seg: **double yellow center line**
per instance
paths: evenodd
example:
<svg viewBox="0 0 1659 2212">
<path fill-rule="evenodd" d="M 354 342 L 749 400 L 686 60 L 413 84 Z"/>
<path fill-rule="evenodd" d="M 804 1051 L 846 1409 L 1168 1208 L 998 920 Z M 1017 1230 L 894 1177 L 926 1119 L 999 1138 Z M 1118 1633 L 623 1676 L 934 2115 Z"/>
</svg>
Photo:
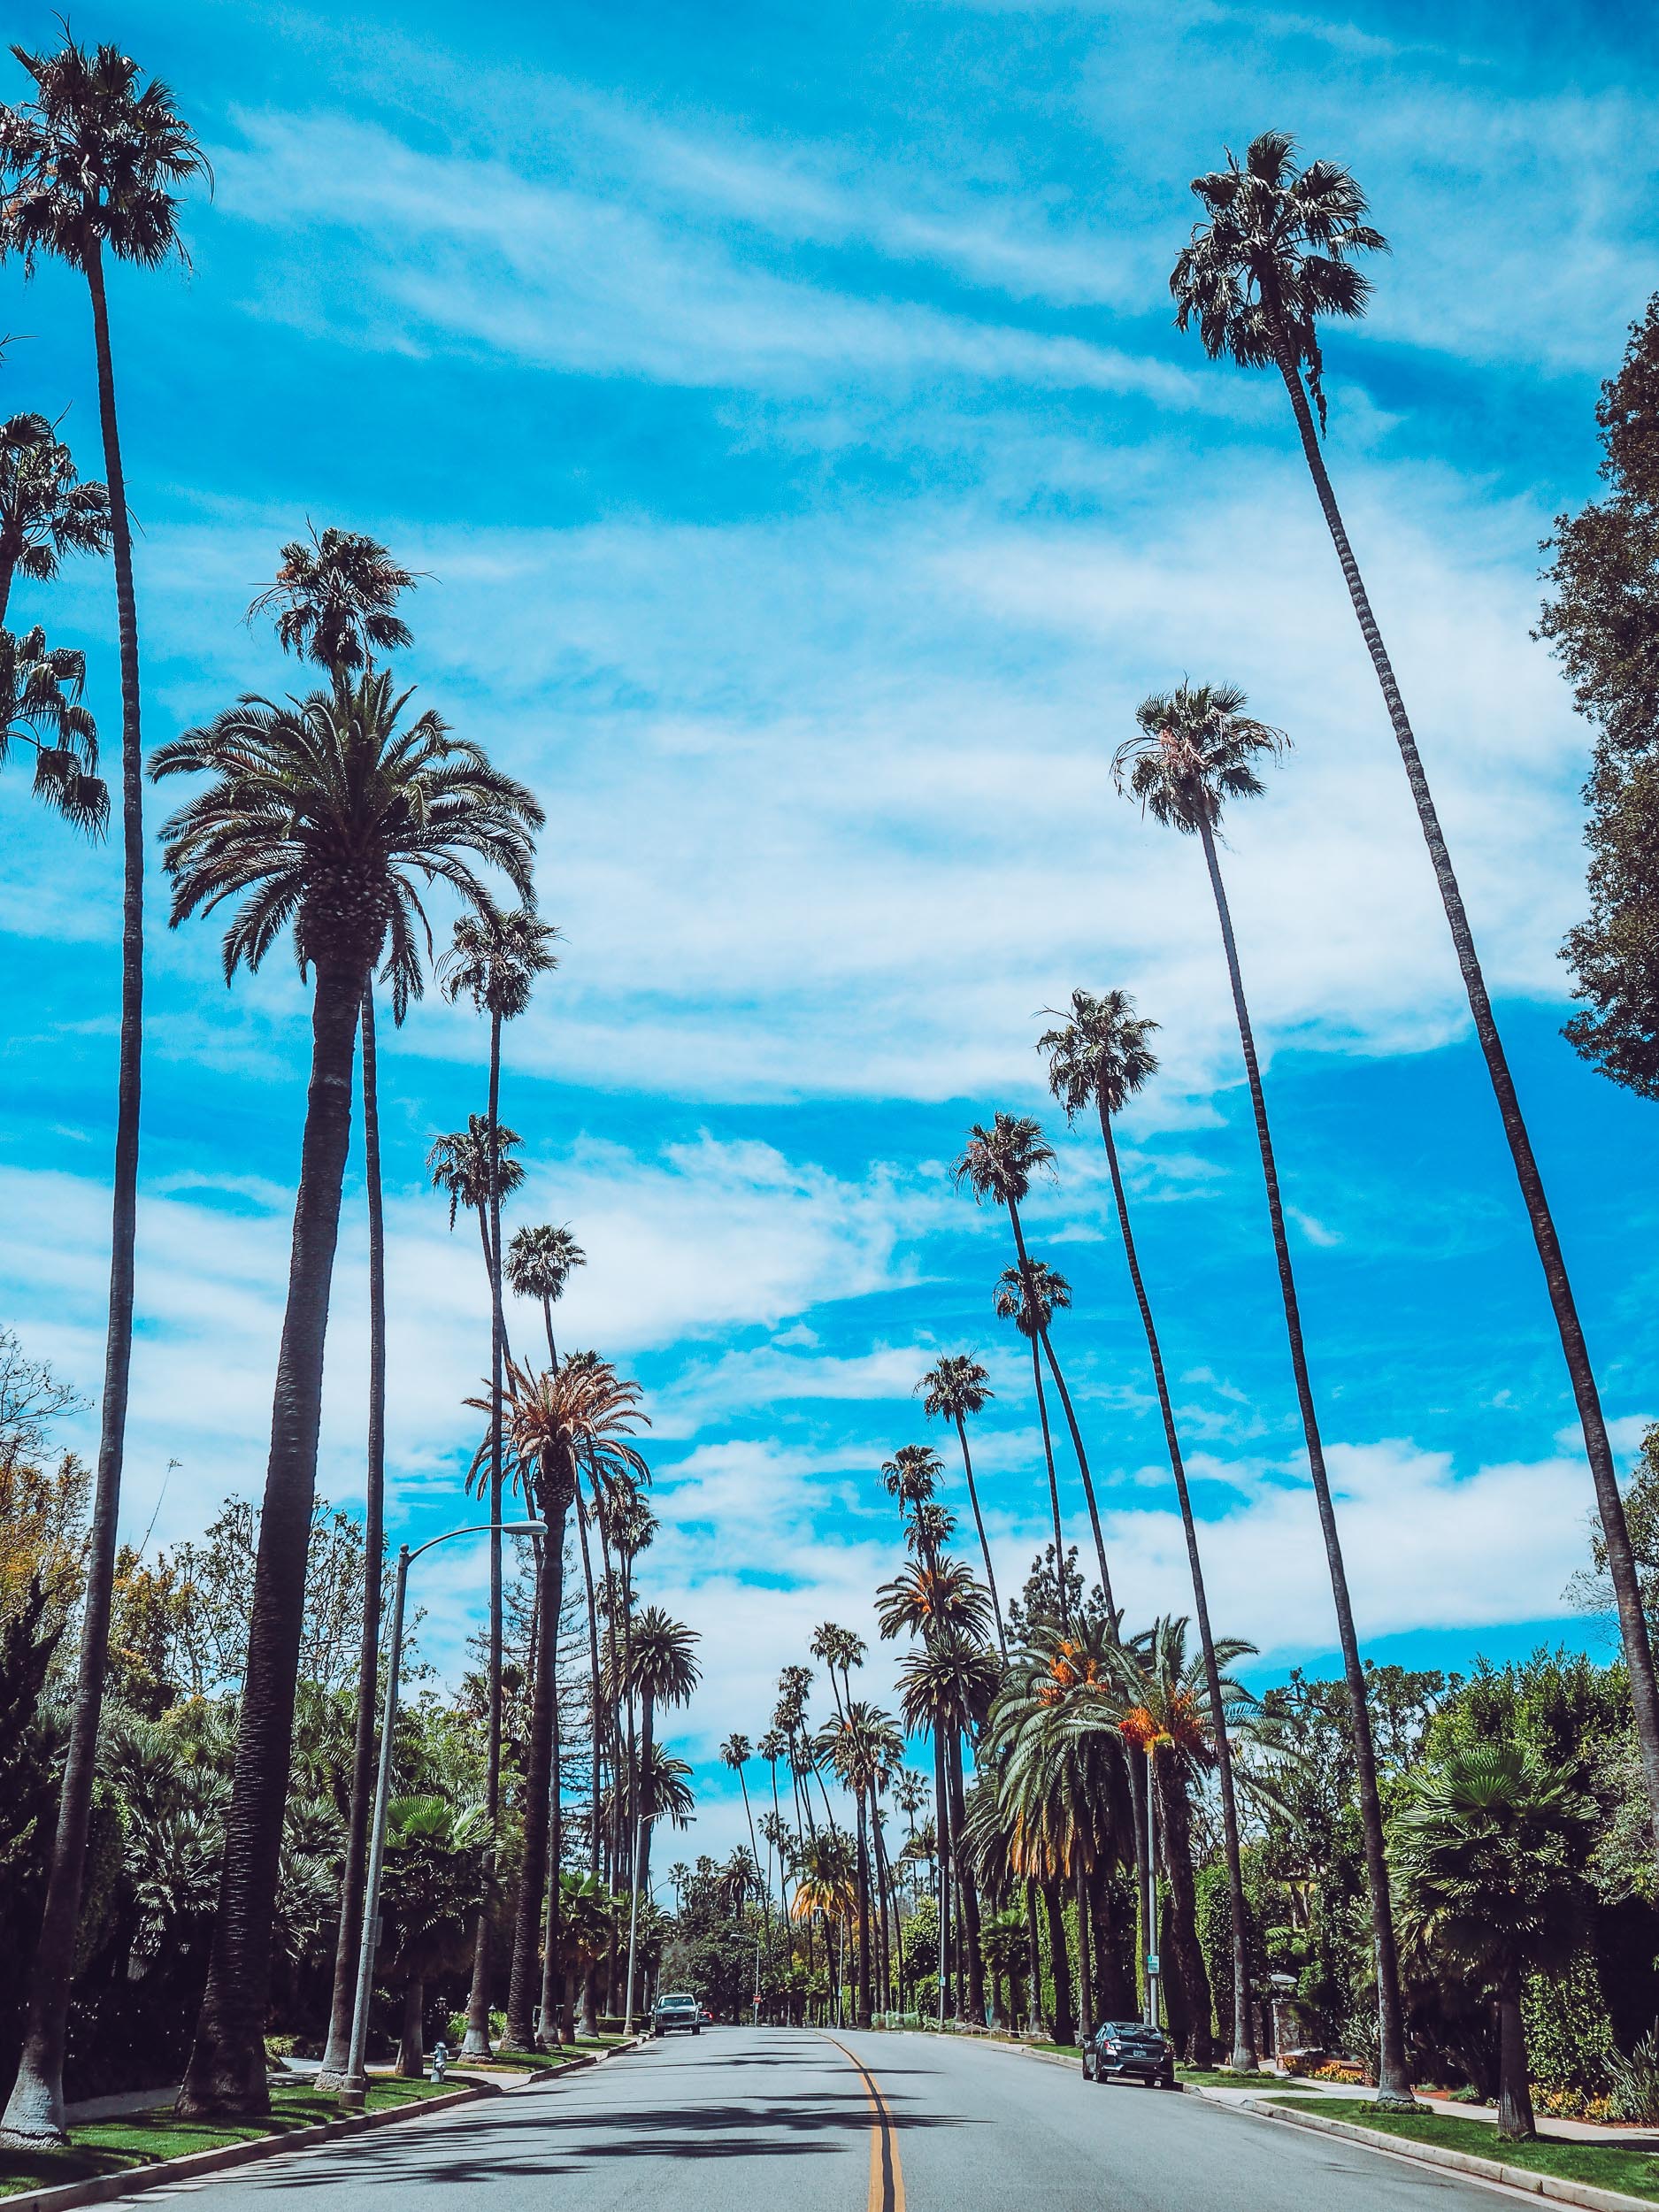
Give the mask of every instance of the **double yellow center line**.
<svg viewBox="0 0 1659 2212">
<path fill-rule="evenodd" d="M 905 2212 L 905 2193 L 896 2133 L 891 2114 L 872 2074 L 854 2053 L 833 2036 L 826 2038 L 859 2074 L 872 2113 L 867 2212 Z"/>
</svg>

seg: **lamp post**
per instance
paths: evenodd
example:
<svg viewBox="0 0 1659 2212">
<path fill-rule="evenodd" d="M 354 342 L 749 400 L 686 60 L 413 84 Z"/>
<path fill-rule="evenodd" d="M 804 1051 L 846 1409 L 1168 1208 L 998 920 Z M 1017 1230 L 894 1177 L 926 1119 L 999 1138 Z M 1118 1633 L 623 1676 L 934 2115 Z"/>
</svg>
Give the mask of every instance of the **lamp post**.
<svg viewBox="0 0 1659 2212">
<path fill-rule="evenodd" d="M 413 1548 L 403 1545 L 398 1554 L 391 1627 L 387 1650 L 387 1669 L 375 1797 L 371 1823 L 369 1860 L 364 1900 L 357 1982 L 352 2021 L 347 2074 L 336 2101 L 343 2110 L 361 2109 L 367 2091 L 365 2055 L 374 1956 L 378 1945 L 379 1904 L 401 1657 L 406 1587 L 410 1566 L 425 1552 L 457 1537 L 475 1533 L 533 1536 L 545 1533 L 545 1523 L 534 1521 L 474 1525 L 444 1532 Z"/>
</svg>

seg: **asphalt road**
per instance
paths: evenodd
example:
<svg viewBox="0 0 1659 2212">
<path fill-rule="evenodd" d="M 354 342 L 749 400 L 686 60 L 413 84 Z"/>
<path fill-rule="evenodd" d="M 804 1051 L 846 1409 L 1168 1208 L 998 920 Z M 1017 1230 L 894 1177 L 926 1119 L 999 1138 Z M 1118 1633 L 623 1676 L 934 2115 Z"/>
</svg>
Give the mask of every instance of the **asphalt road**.
<svg viewBox="0 0 1659 2212">
<path fill-rule="evenodd" d="M 1218 2108 L 1194 2096 L 1084 2084 L 1079 2073 L 962 2041 L 909 2036 L 722 2029 L 666 2040 L 570 2078 L 248 2168 L 191 2187 L 214 2212 L 638 2212 L 642 2204 L 666 2212 L 1489 2212 L 1509 2193 Z M 156 2190 L 131 2200 L 153 2208 L 169 2193 Z"/>
</svg>

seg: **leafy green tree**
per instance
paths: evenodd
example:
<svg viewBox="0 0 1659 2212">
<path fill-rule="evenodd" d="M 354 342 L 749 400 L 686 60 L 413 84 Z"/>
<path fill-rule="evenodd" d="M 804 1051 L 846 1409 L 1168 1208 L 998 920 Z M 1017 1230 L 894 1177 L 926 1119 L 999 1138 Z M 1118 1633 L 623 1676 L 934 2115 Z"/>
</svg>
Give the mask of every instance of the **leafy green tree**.
<svg viewBox="0 0 1659 2212">
<path fill-rule="evenodd" d="M 180 2108 L 182 2116 L 264 2109 L 267 2095 L 262 2037 L 280 1809 L 286 1788 L 320 1411 L 323 1354 L 349 1125 L 356 1036 L 365 987 L 383 958 L 395 977 L 415 968 L 427 926 L 415 879 L 442 881 L 476 907 L 488 904 L 476 863 L 500 869 L 520 892 L 528 891 L 533 833 L 543 818 L 534 796 L 452 736 L 431 710 L 404 724 L 407 700 L 382 672 L 281 705 L 252 697 L 157 750 L 151 773 L 208 778 L 164 826 L 164 861 L 173 880 L 173 923 L 239 897 L 225 942 L 226 975 L 257 967 L 290 925 L 301 972 L 314 974 L 311 1072 L 241 1713 L 236 1784 L 227 1820 L 226 1865 L 211 1969 Z"/>
<path fill-rule="evenodd" d="M 1195 686 L 1184 682 L 1172 695 L 1149 696 L 1136 711 L 1140 733 L 1119 748 L 1113 763 L 1115 781 L 1160 822 L 1200 840 L 1217 910 L 1252 1104 L 1294 1383 L 1333 1592 L 1353 1724 L 1378 1976 L 1380 2053 L 1379 2102 L 1396 2108 L 1412 2104 L 1374 1751 L 1365 1700 L 1365 1684 L 1310 1376 L 1262 1076 L 1217 851 L 1217 836 L 1226 803 L 1263 794 L 1257 764 L 1283 751 L 1284 734 L 1246 714 L 1244 694 L 1230 684 Z"/>
<path fill-rule="evenodd" d="M 1585 795 L 1592 810 L 1585 837 L 1590 856 L 1587 880 L 1591 908 L 1588 918 L 1568 932 L 1562 952 L 1574 977 L 1574 995 L 1589 1003 L 1565 1025 L 1563 1033 L 1579 1053 L 1612 1079 L 1647 1100 L 1659 1099 L 1659 750 L 1628 757 L 1600 746 Z"/>
<path fill-rule="evenodd" d="M 12 50 L 33 86 L 23 104 L 0 108 L 0 257 L 19 257 L 27 277 L 44 257 L 60 260 L 85 279 L 91 311 L 117 602 L 122 706 L 121 806 L 123 879 L 120 1023 L 112 1206 L 111 1289 L 92 1534 L 74 1703 L 51 1870 L 31 1983 L 29 2027 L 19 2067 L 0 2126 L 0 2138 L 27 2147 L 65 2143 L 62 2085 L 65 2029 L 91 1802 L 115 1556 L 134 1323 L 134 1271 L 140 1114 L 143 925 L 142 757 L 137 626 L 130 527 L 119 442 L 105 277 L 105 255 L 149 269 L 182 254 L 176 188 L 208 172 L 205 159 L 160 81 L 142 84 L 138 65 L 112 43 L 88 51 L 65 33 L 56 53 Z"/>
<path fill-rule="evenodd" d="M 380 1958 L 382 1970 L 401 1994 L 401 2034 L 396 2073 L 417 2080 L 424 2070 L 424 2001 L 426 1983 L 434 1974 L 463 1962 L 468 1947 L 472 1918 L 484 1886 L 488 1818 L 480 1807 L 456 1808 L 439 1796 L 396 1798 L 388 1808 Z"/>
<path fill-rule="evenodd" d="M 1431 1941 L 1487 1982 L 1497 2001 L 1500 2033 L 1498 2133 L 1506 2140 L 1527 2139 L 1536 2134 L 1521 2002 L 1526 1971 L 1563 1962 L 1581 1931 L 1585 1901 L 1582 1863 L 1594 1809 L 1572 1789 L 1570 1778 L 1522 1747 L 1495 1741 L 1457 1751 L 1412 1776 L 1391 1827 L 1395 1877 L 1404 1914 Z"/>
<path fill-rule="evenodd" d="M 65 556 L 81 552 L 101 557 L 110 551 L 111 530 L 109 493 L 103 483 L 80 480 L 69 448 L 56 436 L 56 426 L 38 412 L 16 414 L 0 424 L 0 625 L 4 625 L 13 579 L 19 574 L 31 582 L 52 581 Z"/>
<path fill-rule="evenodd" d="M 1372 288 L 1353 257 L 1387 250 L 1386 239 L 1368 222 L 1366 197 L 1346 168 L 1323 159 L 1296 166 L 1294 140 L 1283 132 L 1265 132 L 1251 142 L 1245 161 L 1192 180 L 1205 216 L 1178 257 L 1170 280 L 1181 329 L 1195 320 L 1207 353 L 1247 365 L 1277 368 L 1290 400 L 1302 449 L 1384 700 L 1426 844 L 1473 1020 L 1540 1259 L 1575 1399 L 1609 1556 L 1648 1797 L 1659 1840 L 1659 1685 L 1624 1526 L 1617 1473 L 1592 1364 L 1552 1213 L 1519 1102 L 1457 880 L 1409 718 L 1326 470 L 1319 436 L 1327 415 L 1317 325 L 1321 317 L 1359 318 Z M 1384 2102 L 1403 2093 L 1402 2047 L 1391 2024 L 1393 1967 L 1382 1960 Z M 1645 378 L 1632 415 L 1639 419 L 1648 390 Z"/>
<path fill-rule="evenodd" d="M 1072 992 L 1069 1020 L 1041 1036 L 1038 1048 L 1048 1056 L 1050 1088 L 1064 1108 L 1069 1124 L 1091 1108 L 1099 1118 L 1127 1267 L 1145 1334 L 1183 1526 L 1210 1708 L 1217 1717 L 1215 1740 L 1225 1858 L 1233 1921 L 1232 1970 L 1232 2066 L 1250 2072 L 1257 2065 L 1246 1950 L 1248 1916 L 1244 1894 L 1237 1808 L 1217 1661 L 1215 1655 L 1198 1536 L 1161 1348 L 1135 1246 L 1113 1127 L 1114 1119 L 1158 1068 L 1149 1041 L 1159 1025 L 1136 1014 L 1132 998 L 1118 989 L 1099 996 L 1079 988 Z"/>
</svg>

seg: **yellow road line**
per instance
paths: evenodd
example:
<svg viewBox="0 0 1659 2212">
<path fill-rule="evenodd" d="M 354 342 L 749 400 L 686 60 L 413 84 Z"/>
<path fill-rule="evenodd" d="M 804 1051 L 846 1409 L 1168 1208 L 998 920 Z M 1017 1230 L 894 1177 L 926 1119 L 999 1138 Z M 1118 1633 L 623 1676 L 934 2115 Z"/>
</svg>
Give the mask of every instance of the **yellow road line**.
<svg viewBox="0 0 1659 2212">
<path fill-rule="evenodd" d="M 871 2073 L 853 2052 L 833 2037 L 826 2037 L 853 2067 L 861 2078 L 873 2117 L 871 2133 L 867 2212 L 905 2212 L 905 2193 L 897 2139 L 892 2116 Z"/>
</svg>

